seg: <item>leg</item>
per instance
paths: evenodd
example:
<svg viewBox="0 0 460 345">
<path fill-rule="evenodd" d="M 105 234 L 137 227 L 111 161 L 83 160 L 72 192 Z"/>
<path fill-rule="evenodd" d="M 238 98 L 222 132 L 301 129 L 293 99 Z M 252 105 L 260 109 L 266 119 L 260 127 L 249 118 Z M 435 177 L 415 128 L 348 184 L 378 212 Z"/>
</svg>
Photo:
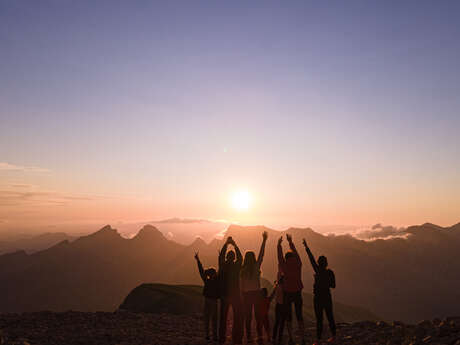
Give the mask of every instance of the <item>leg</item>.
<svg viewBox="0 0 460 345">
<path fill-rule="evenodd" d="M 227 316 L 228 315 L 229 307 L 229 302 L 228 298 L 221 298 L 220 317 L 219 338 L 220 343 L 225 343 L 226 337 Z"/>
<path fill-rule="evenodd" d="M 289 343 L 293 343 L 292 321 L 292 311 L 291 294 L 285 292 L 284 297 L 284 318 L 284 323 L 286 326 L 288 331 L 289 339 Z M 283 334 L 279 335 L 282 336 L 282 335 Z"/>
<path fill-rule="evenodd" d="M 281 321 L 281 309 L 280 311 L 281 305 L 278 303 L 276 303 L 275 310 L 275 321 L 273 329 L 273 333 L 272 338 L 274 343 L 275 342 L 277 338 L 278 331 Z"/>
<path fill-rule="evenodd" d="M 314 296 L 314 308 L 316 319 L 317 337 L 318 341 L 321 340 L 323 327 L 323 304 L 321 300 L 318 296 Z"/>
<path fill-rule="evenodd" d="M 304 329 L 303 312 L 303 301 L 301 293 L 301 291 L 297 292 L 296 292 L 294 296 L 294 300 L 296 316 L 298 324 L 299 331 L 301 335 L 303 344 L 305 341 L 305 333 Z"/>
<path fill-rule="evenodd" d="M 281 343 L 283 338 L 284 330 L 285 326 L 287 322 L 288 317 L 287 315 L 286 306 L 283 304 L 284 305 L 280 305 L 280 323 L 278 331 L 278 342 Z M 293 341 L 292 340 L 292 332 L 290 327 L 289 325 L 288 330 L 289 340 Z"/>
<path fill-rule="evenodd" d="M 251 339 L 251 330 L 252 318 L 253 302 L 251 297 L 251 293 L 245 292 L 247 293 L 243 293 L 243 305 L 245 321 L 246 337 L 248 340 Z"/>
<path fill-rule="evenodd" d="M 255 311 L 256 325 L 258 337 L 260 340 L 263 336 L 263 327 L 264 315 L 261 315 L 261 307 L 260 303 L 262 302 L 262 296 L 258 293 L 257 293 L 254 298 L 255 298 Z"/>
<path fill-rule="evenodd" d="M 244 315 L 244 311 L 243 311 L 241 298 L 239 293 L 231 298 L 231 301 L 233 313 L 233 321 L 232 338 L 234 344 L 242 344 L 243 333 Z"/>
<path fill-rule="evenodd" d="M 218 301 L 217 299 L 213 299 L 212 302 L 213 302 L 211 308 L 211 320 L 212 328 L 213 340 L 216 341 L 218 340 L 217 326 L 218 314 Z"/>
<path fill-rule="evenodd" d="M 264 318 L 262 324 L 263 322 L 263 327 L 265 330 L 267 334 L 268 340 L 270 337 L 270 324 L 268 315 L 267 314 Z"/>
<path fill-rule="evenodd" d="M 203 316 L 205 335 L 206 339 L 209 339 L 209 324 L 211 316 L 211 311 L 212 313 L 211 306 L 211 302 L 209 298 L 205 298 L 204 305 L 204 309 Z"/>
<path fill-rule="evenodd" d="M 329 297 L 325 302 L 325 308 L 326 316 L 328 320 L 329 326 L 332 336 L 336 337 L 336 326 L 333 314 L 333 309 L 332 298 L 330 295 Z"/>
</svg>

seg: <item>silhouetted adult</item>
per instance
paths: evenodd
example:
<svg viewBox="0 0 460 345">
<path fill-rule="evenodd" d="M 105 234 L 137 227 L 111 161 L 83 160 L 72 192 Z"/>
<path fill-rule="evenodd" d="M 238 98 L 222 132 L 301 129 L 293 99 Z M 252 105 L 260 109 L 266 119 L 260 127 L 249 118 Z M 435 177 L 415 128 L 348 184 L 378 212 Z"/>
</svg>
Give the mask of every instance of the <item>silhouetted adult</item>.
<svg viewBox="0 0 460 345">
<path fill-rule="evenodd" d="M 333 306 L 330 288 L 335 288 L 336 285 L 335 280 L 335 276 L 332 270 L 328 269 L 328 262 L 326 256 L 320 256 L 317 263 L 305 240 L 303 238 L 303 243 L 312 266 L 315 273 L 314 278 L 314 285 L 313 289 L 314 293 L 314 307 L 317 323 L 317 336 L 318 344 L 321 340 L 323 325 L 323 310 L 325 311 L 328 321 L 332 337 L 329 341 L 333 341 L 336 335 L 336 326 L 333 314 Z"/>
<path fill-rule="evenodd" d="M 219 276 L 221 284 L 221 311 L 220 316 L 219 339 L 220 343 L 224 343 L 226 339 L 226 334 L 227 318 L 230 306 L 232 307 L 233 315 L 233 322 L 232 339 L 234 344 L 242 344 L 243 328 L 243 314 L 240 290 L 240 275 L 243 258 L 238 247 L 232 238 L 228 237 L 219 254 Z M 227 254 L 227 248 L 229 244 L 234 246 L 235 251 L 230 251 Z M 235 253 L 236 251 L 236 261 L 235 258 Z"/>
<path fill-rule="evenodd" d="M 261 310 L 258 305 L 261 303 L 262 299 L 260 287 L 260 278 L 261 272 L 260 268 L 263 260 L 268 233 L 265 230 L 262 235 L 263 239 L 258 255 L 257 260 L 253 251 L 247 251 L 245 254 L 244 260 L 241 271 L 241 286 L 244 309 L 245 322 L 246 326 L 246 337 L 249 343 L 252 341 L 251 334 L 251 326 L 253 310 L 254 310 L 257 328 L 258 338 L 261 339 L 263 334 L 263 319 L 259 311 Z"/>
<path fill-rule="evenodd" d="M 283 238 L 280 237 L 277 248 L 278 250 L 278 256 L 279 266 L 284 276 L 284 281 L 282 286 L 283 290 L 283 301 L 285 305 L 287 316 L 288 327 L 291 327 L 292 319 L 292 304 L 294 304 L 299 331 L 302 337 L 302 344 L 305 344 L 303 315 L 302 306 L 303 308 L 302 292 L 303 286 L 301 278 L 301 273 L 302 263 L 292 239 L 292 235 L 286 234 L 286 238 L 289 244 L 290 250 L 283 257 L 282 242 Z"/>
</svg>

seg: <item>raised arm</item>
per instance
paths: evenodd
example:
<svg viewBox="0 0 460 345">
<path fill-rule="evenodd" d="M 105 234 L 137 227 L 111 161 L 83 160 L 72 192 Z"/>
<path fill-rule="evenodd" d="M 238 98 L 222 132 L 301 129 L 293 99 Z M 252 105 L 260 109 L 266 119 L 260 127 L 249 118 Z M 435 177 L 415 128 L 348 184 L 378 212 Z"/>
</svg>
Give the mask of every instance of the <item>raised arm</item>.
<svg viewBox="0 0 460 345">
<path fill-rule="evenodd" d="M 308 256 L 311 264 L 316 274 L 317 273 L 319 272 L 319 268 L 317 263 L 310 249 L 309 248 L 305 239 L 303 239 L 303 244 L 304 246 Z"/>
<path fill-rule="evenodd" d="M 195 258 L 197 262 L 199 272 L 201 277 L 204 283 L 206 280 L 206 276 L 201 262 L 200 261 L 198 254 L 198 253 L 199 252 L 195 253 Z"/>
<path fill-rule="evenodd" d="M 292 237 L 290 234 L 286 234 L 286 237 L 288 241 L 289 245 L 289 246 L 291 250 L 297 258 L 299 258 L 300 261 L 300 257 L 293 242 Z"/>
<path fill-rule="evenodd" d="M 233 245 L 236 253 L 236 264 L 241 266 L 243 262 L 243 258 L 241 252 L 239 248 L 233 239 L 231 243 Z"/>
<path fill-rule="evenodd" d="M 228 245 L 229 243 L 228 238 L 227 240 L 224 244 L 219 254 L 219 258 L 218 262 L 219 266 L 219 270 L 222 267 L 225 262 L 225 257 L 227 250 Z"/>
<path fill-rule="evenodd" d="M 282 245 L 281 247 L 282 240 L 282 236 L 281 236 L 278 241 L 277 247 L 278 259 L 279 265 L 280 265 L 284 264 L 285 260 L 283 254 Z"/>
<path fill-rule="evenodd" d="M 257 263 L 259 267 L 261 266 L 263 259 L 265 251 L 266 242 L 267 240 L 268 234 L 265 230 L 262 235 L 263 237 L 263 239 L 258 256 Z"/>
</svg>

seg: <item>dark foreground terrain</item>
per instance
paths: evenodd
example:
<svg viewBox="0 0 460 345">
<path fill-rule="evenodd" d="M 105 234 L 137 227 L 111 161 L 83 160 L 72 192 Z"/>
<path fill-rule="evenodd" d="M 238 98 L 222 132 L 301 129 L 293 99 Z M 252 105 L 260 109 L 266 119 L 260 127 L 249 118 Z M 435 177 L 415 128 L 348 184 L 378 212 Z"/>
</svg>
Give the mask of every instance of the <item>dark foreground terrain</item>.
<svg viewBox="0 0 460 345">
<path fill-rule="evenodd" d="M 112 313 L 106 312 L 66 312 L 62 313 L 44 312 L 36 313 L 12 314 L 0 314 L 0 344 L 5 345 L 29 345 L 39 344 L 43 345 L 110 344 L 128 345 L 153 344 L 164 345 L 183 344 L 207 344 L 204 340 L 199 315 L 145 314 L 141 313 L 121 312 Z M 460 345 L 460 317 L 443 320 L 424 321 L 416 325 L 409 325 L 398 322 L 391 323 L 369 321 L 339 324 L 337 344 L 445 344 Z M 314 332 L 313 324 L 309 324 L 307 330 L 307 344 L 313 341 L 312 336 Z"/>
</svg>

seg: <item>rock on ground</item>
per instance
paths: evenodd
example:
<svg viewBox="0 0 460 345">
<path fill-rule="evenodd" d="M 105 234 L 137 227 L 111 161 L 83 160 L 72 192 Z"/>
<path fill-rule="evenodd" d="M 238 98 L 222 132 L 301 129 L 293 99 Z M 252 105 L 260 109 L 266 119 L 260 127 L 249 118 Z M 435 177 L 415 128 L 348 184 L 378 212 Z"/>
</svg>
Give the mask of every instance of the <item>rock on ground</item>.
<svg viewBox="0 0 460 345">
<path fill-rule="evenodd" d="M 160 345 L 205 344 L 203 329 L 199 315 L 148 314 L 125 312 L 98 312 L 94 313 L 69 311 L 62 313 L 46 312 L 15 314 L 0 314 L 0 345 L 125 345 Z M 348 324 L 344 323 L 338 325 L 338 335 L 335 344 L 352 344 L 413 345 L 436 344 L 460 345 L 460 317 L 452 317 L 444 320 L 423 321 L 416 325 L 410 325 L 396 321 L 390 323 L 381 321 L 377 322 L 365 321 Z M 311 324 L 307 327 L 305 337 L 309 345 L 314 341 L 315 327 Z M 325 323 L 325 340 L 330 335 Z M 232 342 L 228 338 L 227 345 Z"/>
</svg>

